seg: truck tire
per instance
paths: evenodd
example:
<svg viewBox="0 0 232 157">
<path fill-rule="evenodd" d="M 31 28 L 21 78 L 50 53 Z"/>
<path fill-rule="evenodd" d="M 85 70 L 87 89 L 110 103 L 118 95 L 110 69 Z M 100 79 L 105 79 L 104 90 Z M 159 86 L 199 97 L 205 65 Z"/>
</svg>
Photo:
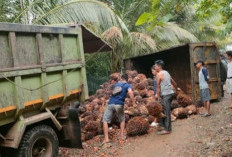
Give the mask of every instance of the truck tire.
<svg viewBox="0 0 232 157">
<path fill-rule="evenodd" d="M 46 125 L 40 125 L 31 129 L 25 133 L 20 144 L 17 155 L 19 157 L 54 157 L 58 156 L 59 146 L 59 142 L 56 134 L 54 130 L 50 127 Z"/>
</svg>

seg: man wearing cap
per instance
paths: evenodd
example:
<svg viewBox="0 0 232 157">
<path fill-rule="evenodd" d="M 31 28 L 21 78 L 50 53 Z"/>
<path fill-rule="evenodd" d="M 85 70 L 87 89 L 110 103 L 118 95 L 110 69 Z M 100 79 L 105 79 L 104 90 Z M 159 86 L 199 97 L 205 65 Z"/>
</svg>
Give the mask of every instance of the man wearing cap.
<svg viewBox="0 0 232 157">
<path fill-rule="evenodd" d="M 198 62 L 197 60 L 196 66 L 198 70 L 199 68 L 199 72 L 198 74 L 199 78 L 199 82 L 200 94 L 201 100 L 204 104 L 205 109 L 205 113 L 201 113 L 202 116 L 205 117 L 212 115 L 210 113 L 210 92 L 208 83 L 209 79 L 209 76 L 207 70 L 204 66 L 204 61 L 200 60 Z"/>
<path fill-rule="evenodd" d="M 175 82 L 167 71 L 163 70 L 164 64 L 165 63 L 161 60 L 157 60 L 156 62 L 155 60 L 155 69 L 157 72 L 157 91 L 155 96 L 159 101 L 162 97 L 162 104 L 164 112 L 164 113 L 166 116 L 166 117 L 159 120 L 159 125 L 164 128 L 164 130 L 158 131 L 157 134 L 162 135 L 171 133 L 172 129 L 171 122 L 171 108 L 170 106 L 171 102 L 175 95 L 175 93 L 173 89 L 173 85 L 177 90 L 177 86 Z"/>
</svg>

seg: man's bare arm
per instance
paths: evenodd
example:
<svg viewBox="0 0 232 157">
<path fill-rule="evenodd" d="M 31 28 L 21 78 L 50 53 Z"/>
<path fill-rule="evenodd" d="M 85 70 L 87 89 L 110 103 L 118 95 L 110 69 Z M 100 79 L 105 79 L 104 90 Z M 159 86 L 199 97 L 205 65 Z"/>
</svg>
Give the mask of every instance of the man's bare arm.
<svg viewBox="0 0 232 157">
<path fill-rule="evenodd" d="M 160 85 L 162 80 L 162 76 L 163 75 L 159 74 L 157 76 L 157 87 L 156 98 L 158 98 L 159 100 L 160 96 L 161 89 Z"/>
<path fill-rule="evenodd" d="M 131 99 L 134 107 L 136 105 L 135 102 L 135 100 L 133 92 L 131 88 L 129 88 L 128 91 L 129 96 Z"/>
<path fill-rule="evenodd" d="M 177 90 L 177 84 L 171 77 L 171 82 L 175 89 Z"/>
</svg>

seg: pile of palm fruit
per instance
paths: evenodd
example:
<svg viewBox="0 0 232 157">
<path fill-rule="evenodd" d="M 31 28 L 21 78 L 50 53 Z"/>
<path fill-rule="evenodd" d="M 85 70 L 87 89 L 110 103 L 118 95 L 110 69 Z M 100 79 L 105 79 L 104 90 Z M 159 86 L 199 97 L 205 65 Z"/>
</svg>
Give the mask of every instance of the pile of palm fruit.
<svg viewBox="0 0 232 157">
<path fill-rule="evenodd" d="M 153 88 L 153 79 L 147 77 L 143 74 L 138 74 L 137 71 L 127 71 L 129 78 L 128 82 L 132 85 L 134 95 L 136 101 L 136 105 L 134 106 L 131 99 L 127 96 L 124 107 L 125 108 L 126 128 L 127 134 L 130 136 L 145 134 L 149 129 L 150 125 L 154 120 L 156 118 L 161 118 L 165 116 L 162 112 L 163 110 L 161 103 L 155 100 Z M 90 96 L 88 100 L 83 104 L 79 107 L 79 111 L 82 130 L 82 139 L 83 141 L 91 139 L 96 135 L 103 134 L 103 130 L 102 119 L 104 112 L 108 104 L 115 81 L 119 80 L 120 76 L 120 73 L 114 73 L 110 75 L 110 80 L 102 84 L 98 90 L 97 90 L 95 95 Z M 188 115 L 196 113 L 196 108 L 191 99 L 186 95 L 182 92 L 178 92 L 177 98 L 173 100 L 171 105 L 172 111 L 172 119 L 181 118 L 187 117 Z M 110 124 L 109 125 L 112 130 L 119 129 L 120 123 L 116 115 L 114 115 Z"/>
</svg>

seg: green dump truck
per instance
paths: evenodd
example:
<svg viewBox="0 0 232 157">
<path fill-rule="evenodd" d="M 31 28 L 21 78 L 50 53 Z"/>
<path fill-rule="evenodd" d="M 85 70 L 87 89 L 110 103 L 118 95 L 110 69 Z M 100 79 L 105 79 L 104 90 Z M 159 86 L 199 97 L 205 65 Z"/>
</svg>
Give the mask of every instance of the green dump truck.
<svg viewBox="0 0 232 157">
<path fill-rule="evenodd" d="M 25 157 L 38 156 L 52 157 L 58 155 L 58 146 L 81 148 L 80 125 L 78 117 L 78 107 L 73 105 L 75 101 L 83 102 L 88 96 L 88 90 L 86 78 L 86 74 L 84 53 L 88 53 L 112 50 L 107 44 L 83 26 L 79 25 L 57 27 L 43 26 L 37 26 L 14 24 L 0 23 L 0 152 L 1 156 L 21 156 Z"/>
</svg>

